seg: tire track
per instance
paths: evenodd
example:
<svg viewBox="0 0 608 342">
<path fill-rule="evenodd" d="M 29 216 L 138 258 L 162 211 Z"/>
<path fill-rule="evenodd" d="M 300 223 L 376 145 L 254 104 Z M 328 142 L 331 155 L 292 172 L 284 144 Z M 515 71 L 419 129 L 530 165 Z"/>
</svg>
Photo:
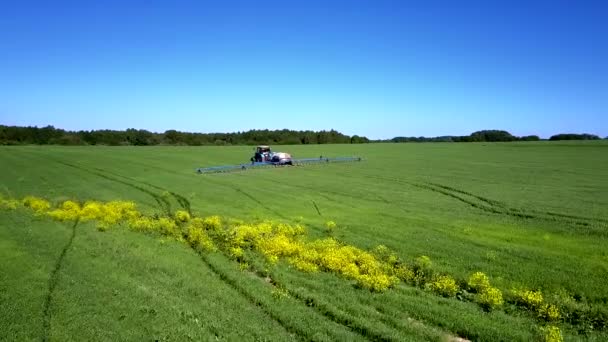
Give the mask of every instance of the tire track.
<svg viewBox="0 0 608 342">
<path fill-rule="evenodd" d="M 587 217 L 574 215 L 557 213 L 546 211 L 548 212 L 542 212 L 542 213 L 547 215 L 556 217 L 572 219 L 585 220 L 596 221 L 602 223 L 608 223 L 608 219 L 596 218 Z"/>
<path fill-rule="evenodd" d="M 581 226 L 589 226 L 596 222 L 605 228 L 608 224 L 608 219 L 581 216 L 577 215 L 562 214 L 548 211 L 528 210 L 509 207 L 506 203 L 484 197 L 456 188 L 437 183 L 429 182 L 415 183 L 406 181 L 402 179 L 382 177 L 375 175 L 366 175 L 366 177 L 408 185 L 434 191 L 452 197 L 479 209 L 484 210 L 484 208 L 478 208 L 483 205 L 487 211 L 497 214 L 503 214 L 523 218 L 566 222 Z M 457 195 L 462 195 L 472 197 L 484 203 L 480 204 Z M 568 220 L 559 220 L 559 218 L 563 218 Z M 426 187 L 434 187 L 432 190 Z"/>
<path fill-rule="evenodd" d="M 363 324 L 359 323 L 347 316 L 339 313 L 337 310 L 333 310 L 328 304 L 323 303 L 315 298 L 303 295 L 294 291 L 287 290 L 290 295 L 309 307 L 315 310 L 321 315 L 334 322 L 347 328 L 351 331 L 367 339 L 375 341 L 382 341 L 384 342 L 393 341 L 396 340 L 373 330 Z"/>
<path fill-rule="evenodd" d="M 504 209 L 511 212 L 518 213 L 526 213 L 525 210 L 509 207 L 504 203 L 499 201 L 486 198 L 466 191 L 443 185 L 436 183 L 428 182 L 428 184 L 442 188 L 451 191 L 476 198 L 492 206 L 496 206 Z M 608 220 L 600 218 L 595 218 L 575 215 L 563 214 L 546 211 L 529 210 L 528 213 L 535 218 L 540 218 L 549 219 L 545 217 L 538 217 L 538 215 L 545 215 L 555 217 L 564 218 L 577 221 L 596 221 L 602 223 L 608 223 Z"/>
<path fill-rule="evenodd" d="M 275 287 L 283 289 L 291 297 L 297 300 L 302 304 L 326 319 L 346 328 L 350 331 L 355 333 L 366 339 L 376 341 L 393 341 L 394 339 L 373 330 L 361 323 L 354 320 L 339 312 L 339 310 L 332 309 L 330 304 L 324 303 L 311 296 L 302 294 L 296 291 L 291 290 L 277 281 L 274 277 L 270 277 L 270 284 Z M 252 271 L 258 278 L 262 279 L 266 278 L 266 275 L 254 268 Z"/>
<path fill-rule="evenodd" d="M 76 228 L 79 222 L 77 219 L 71 227 L 72 231 L 70 238 L 67 243 L 62 250 L 60 255 L 56 262 L 54 267 L 50 274 L 47 294 L 44 301 L 43 306 L 43 331 L 42 342 L 50 341 L 51 317 L 50 307 L 52 300 L 52 296 L 57 284 L 59 276 L 59 272 L 61 269 L 67 252 L 72 245 L 74 239 L 76 234 Z"/>
<path fill-rule="evenodd" d="M 465 195 L 479 199 L 481 201 L 486 203 L 491 206 L 497 206 L 502 208 L 506 208 L 506 204 L 502 202 L 496 200 L 492 200 L 469 192 L 444 185 L 437 183 L 427 182 L 427 184 L 441 188 L 450 191 Z"/>
<path fill-rule="evenodd" d="M 290 325 L 269 309 L 267 305 L 257 298 L 243 287 L 239 285 L 237 281 L 221 271 L 219 268 L 211 263 L 204 254 L 197 252 L 201 257 L 204 264 L 208 266 L 211 271 L 223 282 L 242 296 L 252 305 L 259 308 L 264 314 L 277 323 L 287 332 L 296 336 L 299 340 L 304 341 L 310 340 L 310 338 L 305 338 L 303 337 L 309 335 L 304 331 Z"/>
<path fill-rule="evenodd" d="M 193 251 L 199 255 L 203 263 L 224 283 L 246 299 L 252 305 L 260 309 L 266 315 L 281 326 L 286 332 L 295 336 L 298 340 L 305 341 L 309 341 L 314 340 L 314 330 L 304 330 L 289 324 L 289 322 L 272 311 L 269 305 L 255 296 L 255 295 L 239 284 L 235 278 L 224 272 L 220 268 L 209 261 L 206 254 L 196 249 L 191 247 Z M 327 315 L 321 314 L 323 317 L 335 323 L 343 326 L 349 330 L 358 333 L 364 329 L 355 330 L 350 326 L 345 325 Z M 260 279 L 264 278 L 258 270 L 254 270 L 253 274 Z M 271 280 L 270 284 L 275 287 L 280 286 L 276 281 Z M 293 298 L 299 299 L 290 291 L 283 287 Z M 367 339 L 375 334 L 361 335 Z M 382 339 L 374 338 L 374 340 L 383 341 L 389 341 L 386 339 Z"/>
<path fill-rule="evenodd" d="M 498 214 L 506 214 L 506 212 L 502 210 L 486 205 L 475 202 L 445 189 L 434 186 L 428 184 L 410 183 L 410 185 L 423 189 L 432 191 L 455 199 L 467 204 L 478 209 L 488 212 Z M 522 216 L 528 218 L 534 218 L 531 216 Z"/>
<path fill-rule="evenodd" d="M 318 207 L 315 201 L 313 199 L 312 203 L 317 212 L 319 216 L 324 216 L 321 213 L 321 212 Z"/>
<path fill-rule="evenodd" d="M 525 219 L 535 219 L 562 222 L 573 224 L 579 226 L 588 227 L 595 223 L 605 226 L 605 222 L 601 219 L 597 219 L 572 215 L 568 215 L 539 211 L 530 211 L 509 207 L 500 202 L 492 200 L 450 187 L 441 185 L 434 183 L 409 183 L 410 185 L 442 194 L 449 197 L 456 199 L 471 206 L 486 212 L 502 215 Z M 605 233 L 592 231 L 595 234 L 605 235 Z M 465 197 L 467 196 L 479 200 L 479 202 Z M 496 205 L 493 203 L 500 203 L 500 205 Z"/>
<path fill-rule="evenodd" d="M 114 175 L 114 176 L 123 178 L 133 182 L 135 182 L 146 185 L 157 190 L 163 191 L 167 191 L 171 196 L 173 196 L 180 206 L 185 210 L 192 216 L 191 205 L 189 201 L 183 196 L 177 193 L 151 183 L 123 175 L 112 171 L 99 168 L 94 168 L 95 170 L 108 173 Z"/>
<path fill-rule="evenodd" d="M 258 204 L 263 208 L 271 212 L 276 216 L 283 218 L 283 219 L 287 219 L 287 217 L 286 217 L 280 213 L 277 212 L 266 205 L 261 201 L 256 198 L 255 197 L 239 188 L 230 186 L 232 189 L 248 198 Z"/>
<path fill-rule="evenodd" d="M 221 183 L 222 182 L 213 181 L 213 183 L 233 190 L 246 197 L 257 204 L 261 207 L 270 212 L 274 215 L 281 218 L 285 220 L 289 219 L 281 213 L 274 210 L 252 195 L 238 187 L 232 185 Z M 210 178 L 206 178 L 206 180 L 210 180 L 212 178 L 208 177 Z"/>
<path fill-rule="evenodd" d="M 334 201 L 336 200 L 322 194 L 324 193 L 335 196 L 342 197 L 364 201 L 378 203 L 390 204 L 390 201 L 378 195 L 375 195 L 376 199 L 360 196 L 354 196 L 350 194 L 342 192 L 332 190 L 322 189 L 314 189 L 318 194 L 330 201 Z M 301 185 L 292 184 L 275 180 L 260 179 L 264 181 L 271 182 L 274 184 L 281 184 L 289 187 L 293 187 L 305 190 L 310 190 L 312 188 Z M 371 195 L 368 192 L 367 196 Z"/>
<path fill-rule="evenodd" d="M 71 167 L 90 174 L 95 175 L 104 179 L 122 184 L 127 186 L 138 190 L 151 196 L 156 202 L 161 210 L 165 212 L 166 215 L 171 216 L 172 211 L 170 202 L 165 198 L 149 190 L 139 186 L 117 178 L 109 176 L 106 174 L 88 169 L 83 167 L 72 164 L 62 161 L 53 159 L 54 161 L 63 165 Z"/>
</svg>

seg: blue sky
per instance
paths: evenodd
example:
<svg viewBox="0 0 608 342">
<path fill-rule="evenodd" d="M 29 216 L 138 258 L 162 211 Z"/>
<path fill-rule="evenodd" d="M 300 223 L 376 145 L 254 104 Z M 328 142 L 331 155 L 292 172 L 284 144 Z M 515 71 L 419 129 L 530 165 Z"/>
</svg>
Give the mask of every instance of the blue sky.
<svg viewBox="0 0 608 342">
<path fill-rule="evenodd" d="M 544 137 L 563 132 L 586 132 L 608 136 L 608 2 L 574 1 L 295 1 L 6 1 L 0 0 L 0 123 L 12 125 L 50 125 L 71 130 L 140 128 L 160 132 L 170 129 L 205 132 L 221 132 L 254 129 L 329 129 L 376 138 L 465 134 L 481 129 L 505 129 L 516 135 L 538 134 Z"/>
</svg>

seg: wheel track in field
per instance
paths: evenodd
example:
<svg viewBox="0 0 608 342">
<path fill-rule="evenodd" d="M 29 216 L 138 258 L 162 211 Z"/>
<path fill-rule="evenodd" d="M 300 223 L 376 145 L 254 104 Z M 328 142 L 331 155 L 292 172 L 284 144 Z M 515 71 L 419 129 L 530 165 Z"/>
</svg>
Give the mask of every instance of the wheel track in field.
<svg viewBox="0 0 608 342">
<path fill-rule="evenodd" d="M 327 195 L 330 195 L 364 201 L 378 203 L 390 204 L 390 201 L 387 200 L 378 195 L 379 200 L 362 197 L 355 197 L 346 193 L 336 192 L 338 191 L 320 190 L 315 190 L 316 194 L 321 197 L 330 202 L 336 202 L 336 198 L 333 198 Z M 305 190 L 311 190 L 311 188 L 301 185 L 297 185 L 279 181 L 275 180 L 269 180 L 262 178 L 256 180 L 261 180 L 268 183 L 286 185 L 284 186 L 293 187 Z M 311 200 L 316 213 L 320 216 L 323 216 L 315 200 Z"/>
<path fill-rule="evenodd" d="M 219 279 L 246 299 L 251 305 L 260 309 L 264 314 L 277 323 L 287 332 L 294 335 L 301 341 L 309 341 L 313 340 L 315 330 L 306 331 L 291 325 L 277 314 L 273 312 L 269 306 L 245 288 L 239 285 L 236 279 L 222 271 L 221 268 L 209 261 L 204 253 L 194 250 L 195 252 L 199 254 L 203 262 Z M 363 326 L 357 328 L 346 318 L 327 309 L 327 307 L 319 304 L 314 298 L 301 296 L 281 285 L 271 278 L 270 284 L 274 287 L 280 287 L 286 291 L 289 295 L 310 309 L 314 309 L 315 314 L 320 315 L 324 318 L 348 329 L 348 330 L 358 334 L 367 339 L 371 339 L 375 341 L 393 341 L 384 336 L 371 332 L 367 327 Z M 263 275 L 255 268 L 252 273 L 261 281 L 265 281 Z"/>
<path fill-rule="evenodd" d="M 59 272 L 62 268 L 65 257 L 72 244 L 76 234 L 76 229 L 79 222 L 77 219 L 71 227 L 72 230 L 70 238 L 62 250 L 59 257 L 56 262 L 54 267 L 49 276 L 48 289 L 43 305 L 43 331 L 42 342 L 50 341 L 51 317 L 51 313 L 50 308 L 54 291 L 58 282 Z"/>
<path fill-rule="evenodd" d="M 135 184 L 136 182 L 158 190 L 167 192 L 176 199 L 179 205 L 191 215 L 192 215 L 191 206 L 190 202 L 183 196 L 177 193 L 156 185 L 117 173 L 109 170 L 98 168 L 89 169 L 85 167 L 75 165 L 60 161 L 56 161 L 65 165 L 70 166 L 103 178 L 109 180 L 123 184 L 143 192 L 153 197 L 161 210 L 164 210 L 167 215 L 171 216 L 171 204 L 164 197 Z M 119 177 L 125 179 L 125 180 L 116 179 L 115 177 Z M 113 177 L 107 175 L 109 174 L 115 176 Z"/>
<path fill-rule="evenodd" d="M 358 197 L 348 193 L 333 190 L 323 189 L 312 189 L 308 186 L 292 184 L 275 180 L 270 181 L 268 182 L 276 183 L 305 190 L 314 191 L 320 194 L 326 194 L 335 196 L 349 198 L 369 202 L 388 204 L 392 202 L 383 197 L 376 194 L 372 194 L 377 198 L 371 198 L 358 196 Z M 336 200 L 324 195 L 323 197 L 330 201 L 334 201 Z M 373 195 L 368 193 L 367 196 Z"/>
<path fill-rule="evenodd" d="M 287 332 L 296 336 L 299 340 L 304 341 L 308 340 L 303 337 L 303 336 L 307 335 L 306 332 L 289 325 L 276 314 L 266 305 L 243 287 L 239 285 L 237 281 L 225 273 L 221 271 L 221 269 L 210 262 L 204 254 L 196 252 L 199 254 L 203 262 L 221 281 L 234 290 L 248 301 L 251 305 L 260 309 L 263 313 L 282 327 Z"/>
<path fill-rule="evenodd" d="M 236 186 L 219 182 L 208 177 L 204 179 L 210 182 L 232 190 L 240 194 L 259 205 L 261 207 L 270 212 L 274 215 L 283 219 L 288 220 L 288 218 L 281 213 L 267 206 L 265 203 L 249 193 Z"/>
<path fill-rule="evenodd" d="M 476 195 L 470 193 L 465 191 L 442 185 L 426 182 L 428 183 L 411 183 L 411 185 L 417 187 L 432 191 L 451 197 L 483 211 L 491 213 L 525 219 L 536 219 L 552 221 L 565 222 L 580 226 L 587 227 L 593 225 L 601 225 L 605 226 L 608 221 L 602 219 L 571 215 L 560 214 L 549 212 L 531 210 L 527 210 L 509 207 L 505 204 Z M 478 199 L 478 202 L 472 199 Z"/>
<path fill-rule="evenodd" d="M 374 341 L 394 341 L 395 339 L 385 335 L 367 326 L 360 320 L 350 318 L 332 305 L 319 300 L 310 295 L 306 295 L 289 289 L 271 277 L 269 282 L 273 287 L 283 289 L 290 297 L 295 299 L 302 305 L 310 309 L 316 314 L 357 334 L 366 339 Z M 314 331 L 306 331 L 290 325 L 270 309 L 269 306 L 245 288 L 239 285 L 236 279 L 222 271 L 221 268 L 210 262 L 205 254 L 193 249 L 201 257 L 203 262 L 217 277 L 242 296 L 252 305 L 261 309 L 264 314 L 275 321 L 289 333 L 296 335 L 300 340 L 307 341 L 312 340 Z M 262 272 L 253 267 L 252 272 L 260 281 L 265 281 L 266 276 Z M 388 320 L 385 323 L 395 329 L 399 330 L 400 328 L 398 323 L 389 317 L 384 317 Z"/>
<path fill-rule="evenodd" d="M 507 207 L 505 203 L 499 201 L 486 198 L 469 192 L 452 187 L 440 184 L 439 183 L 427 182 L 429 185 L 441 188 L 446 190 L 475 198 L 485 203 L 490 206 L 505 208 Z"/>
<path fill-rule="evenodd" d="M 127 176 L 109 170 L 98 168 L 93 168 L 96 170 L 101 172 L 105 172 L 114 176 L 126 179 L 127 180 L 145 185 L 146 185 L 157 190 L 163 191 L 167 191 L 170 195 L 174 197 L 178 204 L 192 216 L 191 205 L 189 200 L 183 196 L 177 193 L 157 185 L 144 181 L 140 180 Z"/>
<path fill-rule="evenodd" d="M 237 187 L 228 186 L 237 192 L 248 198 L 254 202 L 258 204 L 263 208 L 271 212 L 276 216 L 284 219 L 288 219 L 282 214 L 272 209 L 263 203 L 263 202 L 247 192 Z"/>
<path fill-rule="evenodd" d="M 608 225 L 608 220 L 600 218 L 595 218 L 575 215 L 561 214 L 548 211 L 528 210 L 510 207 L 506 203 L 485 197 L 463 190 L 434 182 L 412 182 L 394 178 L 388 178 L 370 175 L 366 175 L 369 177 L 411 186 L 427 190 L 447 196 L 467 204 L 475 208 L 489 213 L 514 217 L 524 219 L 535 219 L 566 222 L 574 225 L 587 227 L 595 224 L 603 226 Z"/>
<path fill-rule="evenodd" d="M 166 199 L 159 195 L 149 190 L 135 184 L 113 177 L 107 175 L 87 168 L 62 161 L 50 158 L 52 160 L 60 164 L 71 167 L 84 172 L 100 177 L 107 180 L 122 184 L 140 191 L 152 197 L 156 202 L 160 210 L 165 212 L 165 214 L 171 216 L 171 204 Z"/>
<path fill-rule="evenodd" d="M 316 299 L 312 296 L 306 295 L 290 289 L 285 286 L 272 277 L 270 277 L 270 284 L 276 288 L 280 288 L 287 292 L 288 295 L 300 302 L 304 306 L 309 308 L 319 315 L 337 324 L 342 326 L 366 339 L 376 341 L 393 341 L 393 339 L 364 325 L 350 318 L 331 307 L 332 305 L 328 304 Z M 266 277 L 264 274 L 257 269 L 253 268 L 252 273 L 262 280 Z"/>
<path fill-rule="evenodd" d="M 312 203 L 317 212 L 319 216 L 323 216 L 319 208 L 314 200 L 312 200 Z"/>
<path fill-rule="evenodd" d="M 398 341 L 398 339 L 386 335 L 372 327 L 366 326 L 362 319 L 348 317 L 347 310 L 341 310 L 330 303 L 317 299 L 312 296 L 288 288 L 271 276 L 270 283 L 274 286 L 280 288 L 286 291 L 291 297 L 296 299 L 306 306 L 314 310 L 320 315 L 333 322 L 343 326 L 364 338 L 373 341 Z M 400 332 L 405 328 L 403 323 L 393 317 L 396 309 L 391 309 L 387 310 L 380 305 L 373 305 L 370 303 L 365 303 L 384 316 L 378 318 L 387 328 Z M 454 336 L 447 332 L 439 330 L 437 327 L 425 326 L 430 329 L 433 329 L 436 334 L 440 334 L 445 338 L 451 341 Z M 254 268 L 253 273 L 260 278 L 265 278 L 265 274 Z M 423 325 L 420 321 L 418 324 Z"/>
</svg>

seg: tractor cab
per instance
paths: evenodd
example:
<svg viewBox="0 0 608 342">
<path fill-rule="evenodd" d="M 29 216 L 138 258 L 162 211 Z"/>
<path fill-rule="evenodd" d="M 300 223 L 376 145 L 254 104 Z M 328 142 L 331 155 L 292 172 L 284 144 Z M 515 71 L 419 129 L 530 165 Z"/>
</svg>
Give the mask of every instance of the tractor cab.
<svg viewBox="0 0 608 342">
<path fill-rule="evenodd" d="M 266 145 L 261 145 L 256 147 L 256 151 L 253 158 L 253 161 L 258 162 L 266 162 L 271 160 L 272 154 L 270 147 Z"/>
</svg>

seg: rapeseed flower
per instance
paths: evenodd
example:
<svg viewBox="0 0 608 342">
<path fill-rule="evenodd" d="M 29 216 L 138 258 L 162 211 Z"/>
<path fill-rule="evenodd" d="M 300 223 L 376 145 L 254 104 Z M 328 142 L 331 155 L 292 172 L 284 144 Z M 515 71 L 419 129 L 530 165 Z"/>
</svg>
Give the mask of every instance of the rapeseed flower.
<svg viewBox="0 0 608 342">
<path fill-rule="evenodd" d="M 33 210 L 36 214 L 41 214 L 47 211 L 51 206 L 49 202 L 47 200 L 40 198 L 32 196 L 26 196 L 23 200 L 22 202 L 24 206 L 29 208 Z"/>
<path fill-rule="evenodd" d="M 188 222 L 190 219 L 191 218 L 189 213 L 187 211 L 181 210 L 177 210 L 175 213 L 175 217 L 176 221 L 181 222 Z"/>
<path fill-rule="evenodd" d="M 468 284 L 469 287 L 479 293 L 483 292 L 487 289 L 491 287 L 490 285 L 489 278 L 484 273 L 480 272 L 475 272 L 469 277 Z"/>
<path fill-rule="evenodd" d="M 477 303 L 478 303 L 483 307 L 487 309 L 494 309 L 502 306 L 504 302 L 503 299 L 502 293 L 499 289 L 491 287 L 487 287 L 478 294 L 475 299 Z"/>
<path fill-rule="evenodd" d="M 455 280 L 451 276 L 445 275 L 444 276 L 440 276 L 434 281 L 429 284 L 429 288 L 434 292 L 442 296 L 447 297 L 454 297 L 460 288 L 458 286 Z"/>
<path fill-rule="evenodd" d="M 563 338 L 562 334 L 560 330 L 557 326 L 550 325 L 541 329 L 544 332 L 543 337 L 545 342 L 563 342 Z"/>
</svg>

